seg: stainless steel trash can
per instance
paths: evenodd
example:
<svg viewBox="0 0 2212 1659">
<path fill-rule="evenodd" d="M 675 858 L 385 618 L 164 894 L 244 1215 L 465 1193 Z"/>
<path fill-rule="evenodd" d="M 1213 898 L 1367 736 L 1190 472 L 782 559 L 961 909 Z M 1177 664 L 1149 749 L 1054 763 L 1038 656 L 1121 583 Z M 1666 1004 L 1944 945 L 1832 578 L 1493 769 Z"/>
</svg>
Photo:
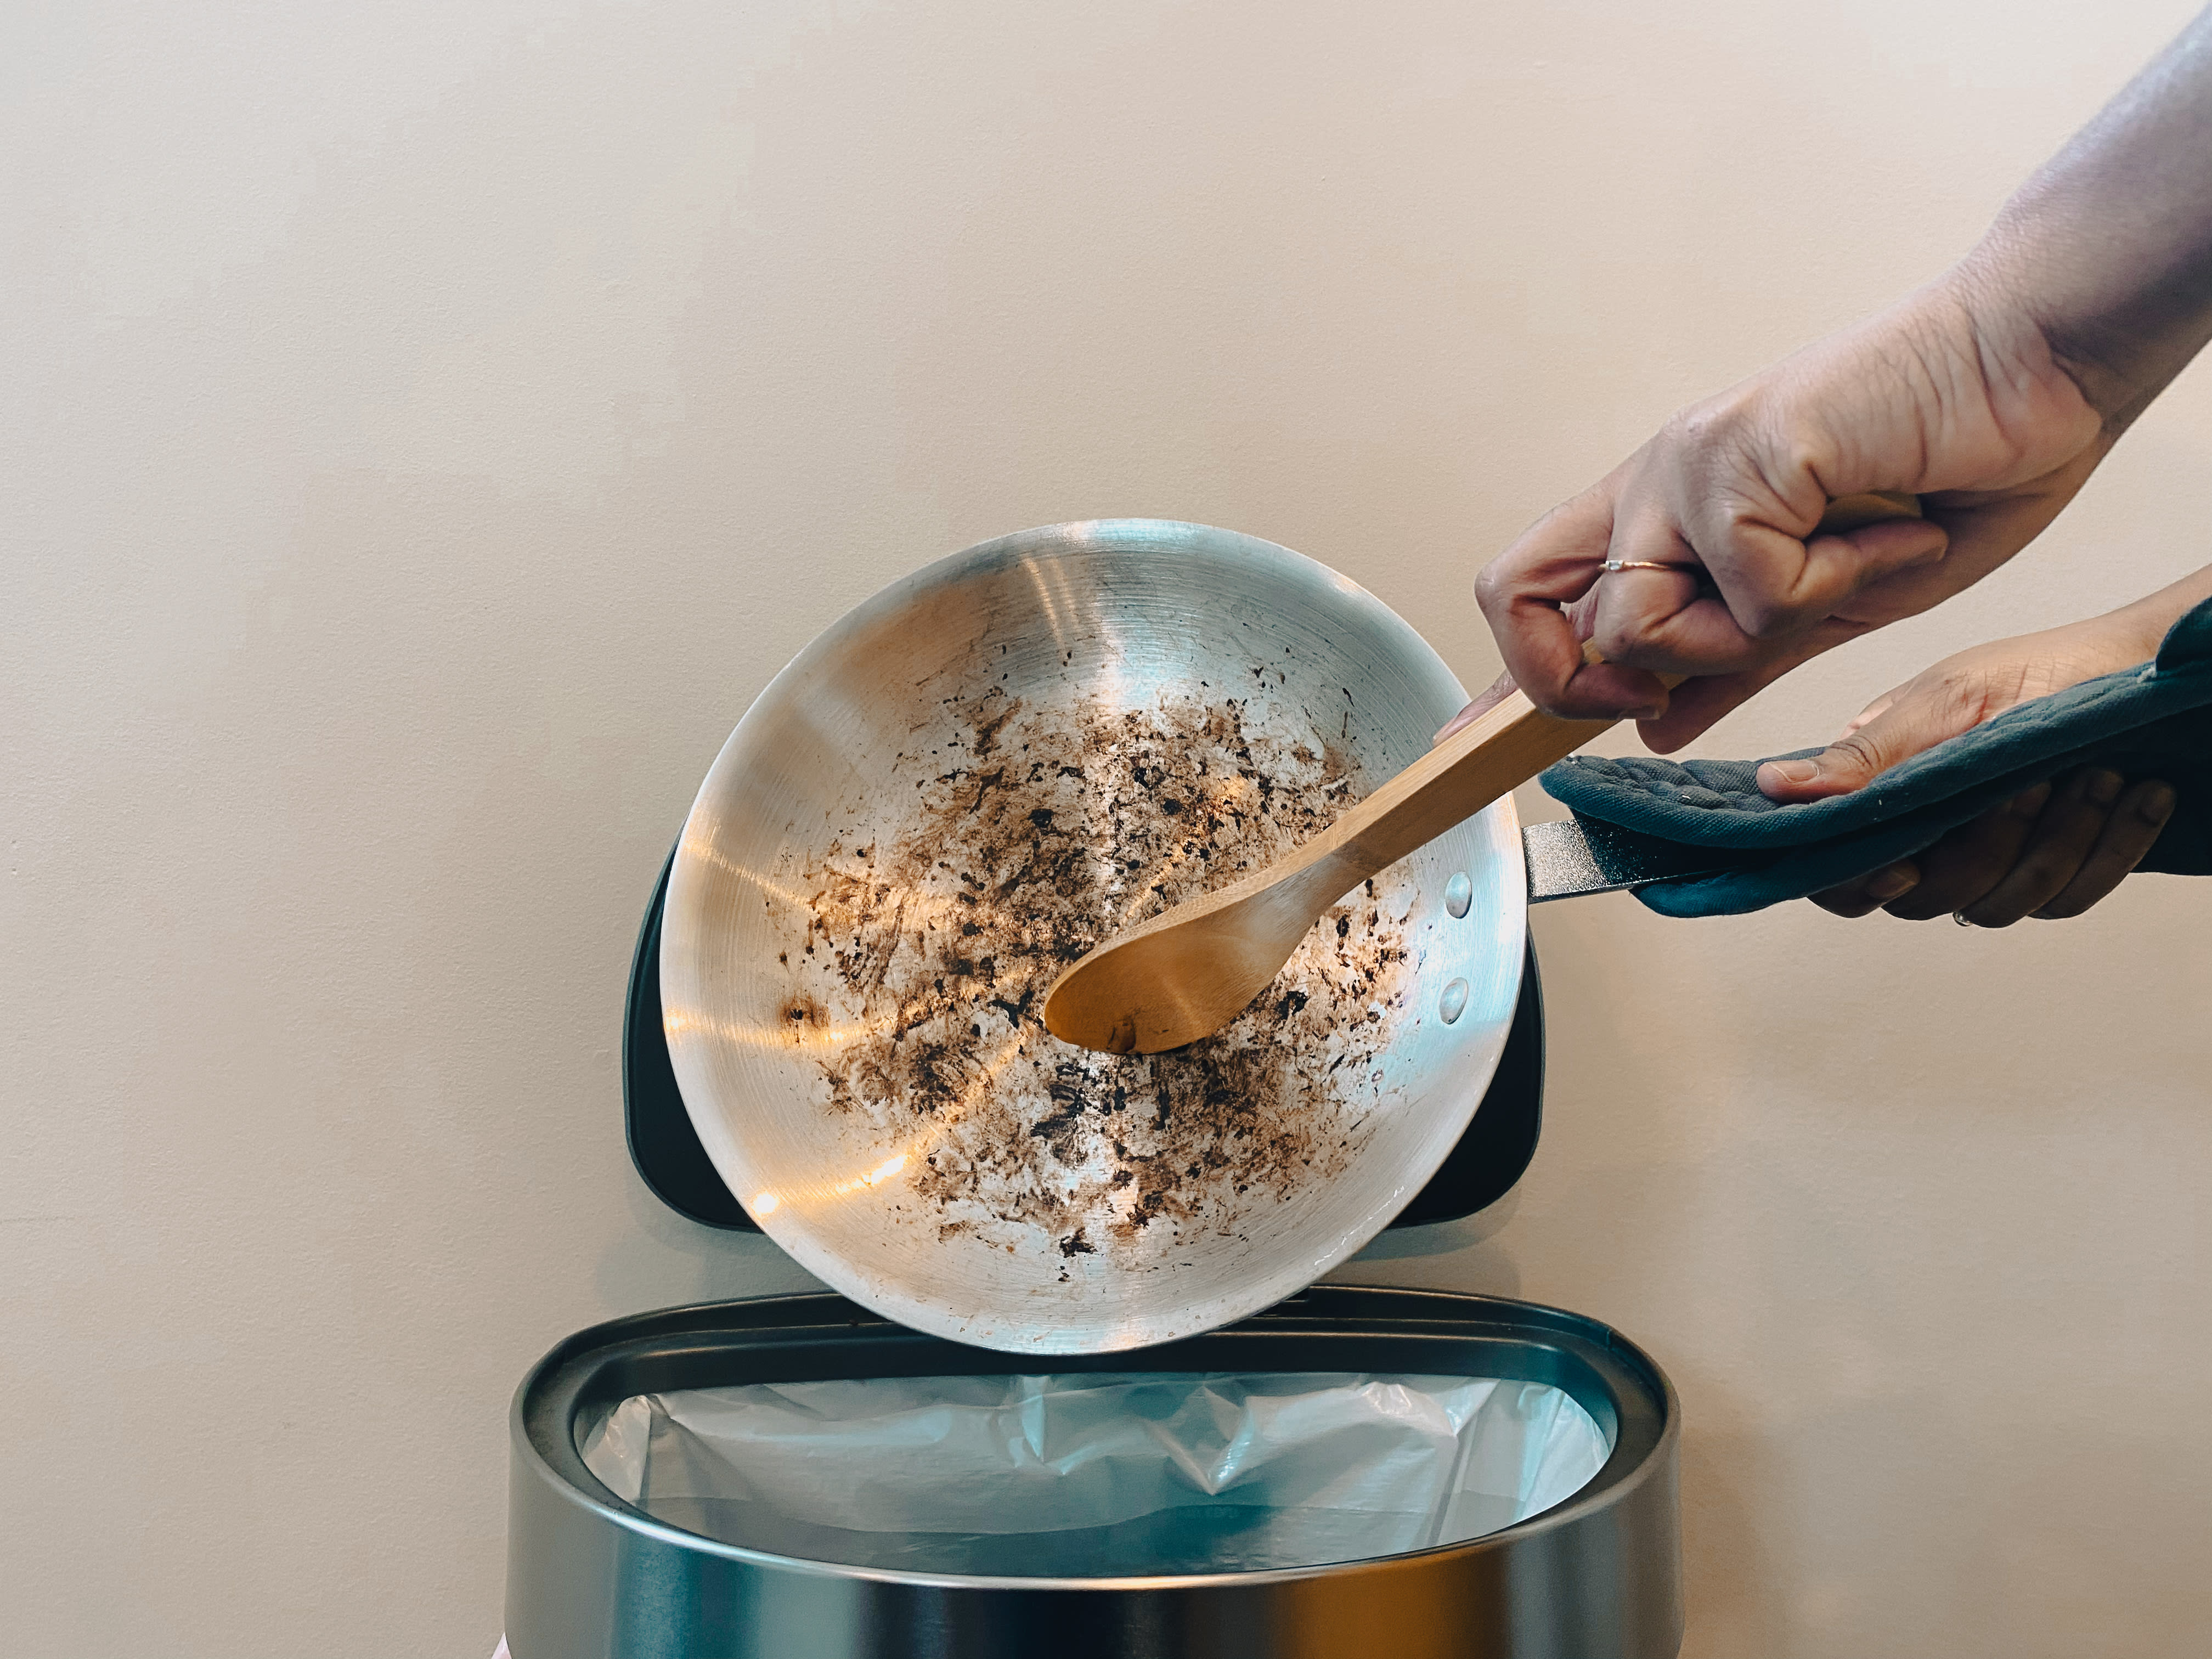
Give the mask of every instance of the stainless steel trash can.
<svg viewBox="0 0 2212 1659">
<path fill-rule="evenodd" d="M 601 1485 L 583 1460 L 579 1428 L 624 1398 L 684 1389 L 850 1378 L 1014 1375 L 1023 1358 L 964 1347 L 895 1326 L 834 1295 L 726 1303 L 637 1316 L 581 1332 L 554 1350 L 524 1381 L 513 1406 L 507 1628 L 514 1659 L 1673 1659 L 1682 1630 L 1676 1492 L 1677 1415 L 1672 1387 L 1649 1358 L 1596 1321 L 1514 1301 L 1431 1292 L 1323 1285 L 1234 1327 L 1151 1350 L 1054 1362 L 1061 1372 L 1408 1372 L 1522 1380 L 1562 1389 L 1601 1427 L 1610 1449 L 1597 1475 L 1561 1504 L 1494 1534 L 1438 1547 L 1287 1571 L 1109 1577 L 981 1577 L 854 1567 L 738 1547 L 662 1523 Z"/>
<path fill-rule="evenodd" d="M 641 1314 L 576 1334 L 539 1362 L 518 1390 L 513 1408 L 507 1628 L 512 1659 L 1673 1659 L 1682 1633 L 1674 1394 L 1655 1363 L 1598 1321 L 1491 1297 L 1319 1286 L 1237 1325 L 1156 1348 L 1051 1361 L 1058 1373 L 1397 1373 L 1516 1380 L 1563 1389 L 1602 1431 L 1607 1449 L 1595 1476 L 1545 1511 L 1464 1542 L 1279 1570 L 1129 1576 L 997 1577 L 852 1565 L 722 1542 L 659 1520 L 604 1486 L 586 1463 L 579 1433 L 625 1399 L 693 1389 L 861 1378 L 1016 1376 L 1037 1361 L 928 1338 L 831 1295 L 767 1298 Z M 648 1188 L 678 1212 L 711 1228 L 756 1230 L 706 1157 L 678 1092 L 663 1036 L 657 964 L 665 869 L 641 927 L 629 985 L 623 1048 L 624 1109 L 631 1158 Z M 1505 1049 L 1476 1118 L 1445 1164 L 1393 1223 L 1399 1227 L 1461 1218 L 1503 1201 L 1529 1163 L 1540 1130 L 1544 1052 L 1541 991 L 1532 951 Z"/>
</svg>

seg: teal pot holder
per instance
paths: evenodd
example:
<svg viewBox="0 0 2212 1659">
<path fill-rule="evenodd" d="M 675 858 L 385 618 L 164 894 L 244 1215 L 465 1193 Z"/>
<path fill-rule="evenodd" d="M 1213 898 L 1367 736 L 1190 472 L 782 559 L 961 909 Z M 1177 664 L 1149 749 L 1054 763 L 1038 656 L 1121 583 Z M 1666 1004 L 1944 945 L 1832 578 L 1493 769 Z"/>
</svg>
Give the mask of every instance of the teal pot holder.
<svg viewBox="0 0 2212 1659">
<path fill-rule="evenodd" d="M 1572 757 L 1543 773 L 1541 785 L 1586 823 L 1594 819 L 1692 848 L 1733 852 L 1727 872 L 1656 884 L 1638 890 L 1643 902 L 1666 915 L 1742 915 L 1833 887 L 1921 851 L 1951 830 L 2034 784 L 2084 764 L 2103 765 L 2132 780 L 2161 778 L 2177 791 L 2176 811 L 2139 869 L 2179 874 L 2212 874 L 2212 599 L 2184 615 L 2167 633 L 2154 660 L 2017 705 L 1971 731 L 1898 764 L 1856 793 L 1811 802 L 1782 805 L 1761 796 L 1753 780 L 1760 762 Z M 1771 758 L 1800 758 L 1821 752 L 1817 747 Z"/>
</svg>

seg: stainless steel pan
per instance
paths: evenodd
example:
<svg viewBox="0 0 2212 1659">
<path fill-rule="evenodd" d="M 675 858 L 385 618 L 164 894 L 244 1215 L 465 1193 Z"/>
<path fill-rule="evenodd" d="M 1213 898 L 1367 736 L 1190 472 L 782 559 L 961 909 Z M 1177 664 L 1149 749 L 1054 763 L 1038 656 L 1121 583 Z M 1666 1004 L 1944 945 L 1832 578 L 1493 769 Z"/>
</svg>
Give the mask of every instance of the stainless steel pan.
<svg viewBox="0 0 2212 1659">
<path fill-rule="evenodd" d="M 1426 846 L 1337 908 L 1263 1000 L 1218 1036 L 1170 1054 L 1116 1058 L 1066 1048 L 1044 1031 L 1035 1006 L 1058 970 L 1106 933 L 1281 850 L 1418 756 L 1467 695 L 1414 629 L 1352 581 L 1279 545 L 1196 525 L 1115 520 L 1031 530 L 948 557 L 880 592 L 815 639 L 759 696 L 714 762 L 690 816 L 669 879 L 660 966 L 666 1037 L 686 1106 L 718 1172 L 773 1239 L 829 1285 L 908 1327 L 994 1348 L 1042 1354 L 1110 1351 L 1164 1341 L 1234 1321 L 1311 1283 L 1376 1235 L 1434 1172 L 1468 1123 L 1498 1060 L 1520 985 L 1527 899 L 1522 848 L 1510 799 Z"/>
</svg>

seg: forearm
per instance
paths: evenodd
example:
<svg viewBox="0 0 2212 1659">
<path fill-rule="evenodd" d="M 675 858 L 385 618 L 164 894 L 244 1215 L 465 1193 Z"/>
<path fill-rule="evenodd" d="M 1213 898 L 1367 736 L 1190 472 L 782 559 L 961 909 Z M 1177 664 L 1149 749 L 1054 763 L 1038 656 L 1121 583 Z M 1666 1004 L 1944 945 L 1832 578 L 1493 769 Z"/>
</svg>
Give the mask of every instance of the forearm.
<svg viewBox="0 0 2212 1659">
<path fill-rule="evenodd" d="M 1953 274 L 1965 289 L 2032 325 L 2105 422 L 2107 441 L 2125 428 L 2212 337 L 2212 9 L 2205 11 L 2012 198 L 1983 240 Z"/>
</svg>

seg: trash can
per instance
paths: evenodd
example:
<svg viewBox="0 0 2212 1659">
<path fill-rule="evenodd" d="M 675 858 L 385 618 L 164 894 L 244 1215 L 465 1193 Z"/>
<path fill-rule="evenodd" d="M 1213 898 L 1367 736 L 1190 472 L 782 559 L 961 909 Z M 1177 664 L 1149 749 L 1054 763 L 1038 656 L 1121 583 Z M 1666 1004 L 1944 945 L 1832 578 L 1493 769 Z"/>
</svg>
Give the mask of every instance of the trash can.
<svg viewBox="0 0 2212 1659">
<path fill-rule="evenodd" d="M 1052 1376 L 1023 1373 L 1024 1358 L 969 1348 L 902 1328 L 830 1294 L 727 1303 L 641 1315 L 586 1330 L 559 1346 L 526 1379 L 514 1403 L 507 1629 L 513 1659 L 1672 1659 L 1681 1640 L 1674 1397 L 1655 1364 L 1598 1322 L 1511 1300 L 1431 1292 L 1322 1285 L 1237 1326 L 1139 1352 L 1057 1359 Z"/>
<path fill-rule="evenodd" d="M 637 1315 L 579 1333 L 554 1349 L 520 1384 L 512 1411 L 507 1634 L 511 1659 L 1674 1659 L 1682 1633 L 1674 1395 L 1657 1365 L 1614 1331 L 1579 1315 L 1484 1296 L 1322 1285 L 1231 1327 L 1145 1350 L 1040 1360 L 925 1336 L 830 1294 L 738 1301 Z M 709 1227 L 752 1229 L 690 1126 L 662 1036 L 657 963 L 665 869 L 633 959 L 623 1054 L 628 1144 L 641 1177 L 670 1207 Z M 1504 1051 L 1463 1139 L 1392 1226 L 1459 1219 L 1504 1201 L 1532 1158 L 1541 1122 L 1543 1007 L 1532 953 Z"/>
</svg>

